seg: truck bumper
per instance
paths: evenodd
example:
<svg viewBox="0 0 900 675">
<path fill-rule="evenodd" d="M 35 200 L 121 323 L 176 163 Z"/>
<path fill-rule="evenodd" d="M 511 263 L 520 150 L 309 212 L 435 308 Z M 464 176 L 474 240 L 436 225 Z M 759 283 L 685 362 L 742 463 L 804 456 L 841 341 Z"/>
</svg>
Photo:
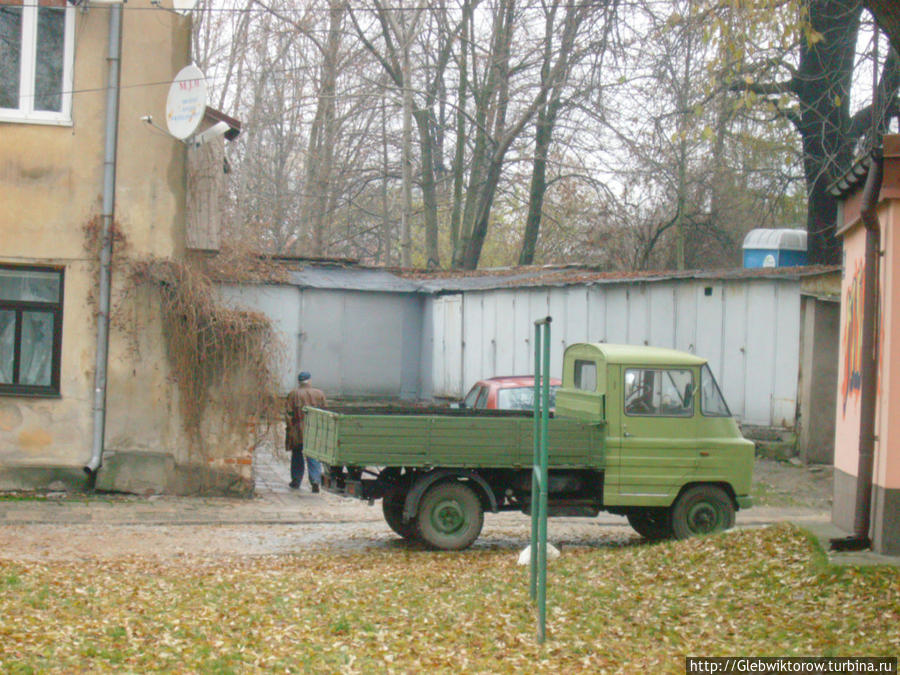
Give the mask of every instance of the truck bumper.
<svg viewBox="0 0 900 675">
<path fill-rule="evenodd" d="M 751 495 L 746 495 L 736 497 L 736 501 L 738 509 L 747 509 L 751 508 L 753 504 Z"/>
</svg>

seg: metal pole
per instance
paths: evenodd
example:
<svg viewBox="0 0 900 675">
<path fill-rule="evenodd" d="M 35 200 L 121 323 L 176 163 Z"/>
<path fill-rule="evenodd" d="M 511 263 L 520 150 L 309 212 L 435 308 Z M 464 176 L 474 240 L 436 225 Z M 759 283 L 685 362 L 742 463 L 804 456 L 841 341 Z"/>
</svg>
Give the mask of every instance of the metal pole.
<svg viewBox="0 0 900 675">
<path fill-rule="evenodd" d="M 538 642 L 543 643 L 546 636 L 545 626 L 546 622 L 547 546 L 548 475 L 549 376 L 550 346 L 550 317 L 547 317 L 544 327 L 542 384 L 541 411 L 541 428 L 540 457 L 541 479 L 540 502 L 539 535 L 539 627 Z"/>
<path fill-rule="evenodd" d="M 531 501 L 532 517 L 531 550 L 531 597 L 538 602 L 538 619 L 537 640 L 542 644 L 546 637 L 546 587 L 547 539 L 548 463 L 549 385 L 550 335 L 550 324 L 552 320 L 549 316 L 535 322 L 535 356 L 534 437 L 535 435 Z"/>
<path fill-rule="evenodd" d="M 538 558 L 537 548 L 539 524 L 539 500 L 535 498 L 540 494 L 540 476 L 538 471 L 540 456 L 540 400 L 541 346 L 541 326 L 536 321 L 534 337 L 534 359 L 533 428 L 533 451 L 531 505 L 530 579 L 530 596 L 533 602 L 537 599 L 537 564 Z"/>
<path fill-rule="evenodd" d="M 111 280 L 111 263 L 113 243 L 112 233 L 114 218 L 119 97 L 122 33 L 122 4 L 110 6 L 108 60 L 108 80 L 106 98 L 106 110 L 101 244 L 97 331 L 93 400 L 93 433 L 91 458 L 84 468 L 92 483 L 101 465 L 105 432 L 107 376 L 109 339 Z"/>
</svg>

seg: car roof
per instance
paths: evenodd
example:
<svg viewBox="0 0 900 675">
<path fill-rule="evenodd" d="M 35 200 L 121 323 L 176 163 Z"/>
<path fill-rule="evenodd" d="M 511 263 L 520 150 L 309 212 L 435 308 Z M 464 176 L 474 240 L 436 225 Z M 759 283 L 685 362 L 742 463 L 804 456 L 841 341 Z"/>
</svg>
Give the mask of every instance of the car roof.
<svg viewBox="0 0 900 675">
<path fill-rule="evenodd" d="M 497 376 L 481 380 L 480 383 L 494 383 L 503 386 L 513 387 L 520 386 L 534 386 L 534 379 L 532 375 L 517 375 L 515 376 Z M 560 385 L 562 381 L 557 378 L 550 378 L 550 384 L 555 385 Z"/>
</svg>

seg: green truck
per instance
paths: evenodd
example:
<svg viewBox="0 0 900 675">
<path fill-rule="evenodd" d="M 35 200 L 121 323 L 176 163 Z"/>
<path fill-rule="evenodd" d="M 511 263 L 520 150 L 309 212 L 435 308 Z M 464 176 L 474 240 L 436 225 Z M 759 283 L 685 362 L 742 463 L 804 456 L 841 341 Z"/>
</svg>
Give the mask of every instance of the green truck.
<svg viewBox="0 0 900 675">
<path fill-rule="evenodd" d="M 562 380 L 548 432 L 549 469 L 548 516 L 595 516 L 602 510 L 626 516 L 632 527 L 647 539 L 682 538 L 731 528 L 736 510 L 749 507 L 754 445 L 742 437 L 705 359 L 679 351 L 650 347 L 589 343 L 569 345 L 564 354 Z M 385 521 L 400 536 L 419 540 L 436 549 L 457 550 L 470 546 L 482 530 L 484 513 L 515 510 L 530 514 L 534 426 L 531 412 L 437 408 L 307 408 L 304 451 L 323 463 L 323 480 L 326 490 L 374 502 L 381 498 Z"/>
</svg>

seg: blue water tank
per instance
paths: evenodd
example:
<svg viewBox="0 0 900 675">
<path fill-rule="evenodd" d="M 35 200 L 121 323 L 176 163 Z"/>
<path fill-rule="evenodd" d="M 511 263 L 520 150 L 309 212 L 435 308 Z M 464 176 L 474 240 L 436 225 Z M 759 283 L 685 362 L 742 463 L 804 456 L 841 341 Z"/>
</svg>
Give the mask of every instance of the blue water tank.
<svg viewBox="0 0 900 675">
<path fill-rule="evenodd" d="M 743 267 L 748 268 L 802 266 L 807 264 L 807 231 L 795 229 L 753 229 L 745 236 L 743 244 Z"/>
</svg>

